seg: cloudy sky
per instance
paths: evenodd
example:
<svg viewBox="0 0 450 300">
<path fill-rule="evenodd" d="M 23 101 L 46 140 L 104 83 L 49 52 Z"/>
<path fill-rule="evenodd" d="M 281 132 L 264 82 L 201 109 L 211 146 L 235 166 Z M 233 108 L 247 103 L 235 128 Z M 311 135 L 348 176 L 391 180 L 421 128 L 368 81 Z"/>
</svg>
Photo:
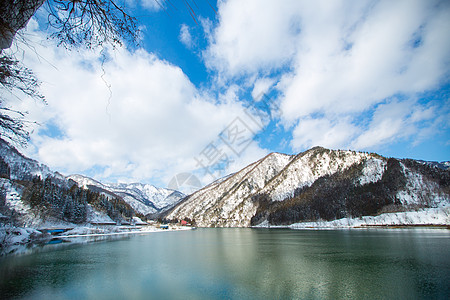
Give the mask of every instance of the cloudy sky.
<svg viewBox="0 0 450 300">
<path fill-rule="evenodd" d="M 442 161 L 450 159 L 450 1 L 415 0 L 395 1 L 309 1 L 237 0 L 221 1 L 205 0 L 141 1 L 125 1 L 129 11 L 137 17 L 142 31 L 142 40 L 139 49 L 68 50 L 56 47 L 54 41 L 48 40 L 45 24 L 32 20 L 24 34 L 31 41 L 32 49 L 24 47 L 23 61 L 39 76 L 48 105 L 27 99 L 12 99 L 10 106 L 30 112 L 28 118 L 41 124 L 34 127 L 30 144 L 23 152 L 65 174 L 81 173 L 102 181 L 117 182 L 139 181 L 165 187 L 175 175 L 182 173 L 195 174 L 203 184 L 237 170 L 271 152 L 297 153 L 318 145 L 334 149 L 348 149 L 373 152 L 392 157 Z"/>
</svg>

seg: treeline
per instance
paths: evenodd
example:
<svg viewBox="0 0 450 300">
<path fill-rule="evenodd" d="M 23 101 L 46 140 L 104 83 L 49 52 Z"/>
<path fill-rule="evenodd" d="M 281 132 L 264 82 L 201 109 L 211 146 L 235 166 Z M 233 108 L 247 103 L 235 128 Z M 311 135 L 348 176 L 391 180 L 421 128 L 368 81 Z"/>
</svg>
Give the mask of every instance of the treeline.
<svg viewBox="0 0 450 300">
<path fill-rule="evenodd" d="M 252 199 L 258 206 L 257 212 L 251 221 L 251 225 L 256 225 L 267 219 L 273 225 L 286 225 L 298 222 L 317 221 L 321 220 L 328 221 L 348 217 L 358 217 L 378 214 L 391 211 L 400 211 L 404 209 L 397 195 L 399 191 L 405 188 L 407 180 L 399 160 L 391 158 L 387 160 L 387 166 L 380 181 L 361 185 L 355 182 L 363 167 L 363 163 L 355 165 L 344 171 L 321 177 L 310 186 L 297 189 L 292 197 L 283 201 L 272 201 L 268 195 L 264 194 L 253 195 Z M 436 170 L 431 167 L 410 161 L 405 161 L 408 167 L 420 169 L 421 173 L 438 184 L 444 182 L 444 191 L 448 193 L 448 172 Z M 418 207 L 429 207 L 432 199 L 430 195 L 423 194 Z"/>
<path fill-rule="evenodd" d="M 135 213 L 132 207 L 120 198 L 109 198 L 100 193 L 81 188 L 74 184 L 69 188 L 60 185 L 53 182 L 52 178 L 48 177 L 44 180 L 36 176 L 30 181 L 20 181 L 24 188 L 22 196 L 22 200 L 27 203 L 43 217 L 50 216 L 62 220 L 74 223 L 83 223 L 87 221 L 88 213 L 88 203 L 97 210 L 105 212 L 110 218 L 117 222 L 127 218 L 131 218 Z"/>
<path fill-rule="evenodd" d="M 10 173 L 11 173 L 9 165 L 6 163 L 2 157 L 0 157 L 0 178 L 10 179 Z"/>
<path fill-rule="evenodd" d="M 15 212 L 15 211 L 9 208 L 6 202 L 6 196 L 7 192 L 5 188 L 2 186 L 0 186 L 0 224 L 7 224 L 14 225 L 18 224 L 19 220 L 18 221 L 18 216 Z"/>
</svg>

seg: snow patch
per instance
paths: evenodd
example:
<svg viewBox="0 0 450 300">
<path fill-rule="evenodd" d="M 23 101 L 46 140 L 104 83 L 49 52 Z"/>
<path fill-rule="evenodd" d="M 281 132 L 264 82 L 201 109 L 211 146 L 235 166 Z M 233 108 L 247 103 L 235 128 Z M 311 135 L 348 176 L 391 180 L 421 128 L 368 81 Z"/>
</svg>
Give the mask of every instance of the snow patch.
<svg viewBox="0 0 450 300">
<path fill-rule="evenodd" d="M 439 186 L 434 182 L 425 179 L 421 174 L 414 172 L 409 169 L 402 163 L 401 164 L 402 168 L 407 180 L 406 187 L 402 190 L 397 193 L 397 197 L 403 205 L 425 205 L 430 207 L 445 206 L 450 202 L 450 200 L 447 195 L 439 193 Z"/>
<path fill-rule="evenodd" d="M 147 223 L 142 221 L 139 217 L 134 216 L 133 219 L 133 223 L 136 225 L 148 225 Z"/>
<path fill-rule="evenodd" d="M 94 210 L 90 204 L 88 204 L 87 215 L 87 222 L 92 223 L 96 223 L 101 224 L 101 223 L 105 224 L 109 223 L 111 224 L 115 224 L 116 222 L 114 221 L 104 212 Z"/>
<path fill-rule="evenodd" d="M 126 184 L 104 184 L 88 177 L 81 175 L 71 175 L 66 178 L 73 180 L 81 187 L 87 188 L 90 186 L 94 186 L 112 194 L 103 193 L 108 197 L 112 197 L 115 195 L 122 198 L 126 202 L 135 210 L 145 215 L 159 212 L 171 207 L 186 196 L 180 192 L 169 189 L 159 188 L 149 184 L 134 183 Z"/>
<path fill-rule="evenodd" d="M 332 221 L 304 222 L 286 226 L 292 229 L 317 228 L 346 228 L 367 226 L 398 225 L 450 225 L 450 206 L 447 207 L 422 209 L 417 211 L 392 213 L 387 213 L 376 216 L 366 216 L 359 218 L 345 218 Z M 278 226 L 269 226 L 273 228 Z M 261 227 L 268 227 L 267 226 L 259 226 Z"/>
<path fill-rule="evenodd" d="M 378 181 L 381 180 L 387 165 L 386 161 L 376 158 L 371 158 L 365 162 L 364 167 L 362 171 L 362 175 L 359 179 L 359 183 L 360 185 L 364 185 L 369 183 L 373 183 Z"/>
<path fill-rule="evenodd" d="M 342 171 L 373 156 L 369 154 L 351 151 L 333 150 L 318 148 L 303 153 L 295 159 L 275 178 L 262 191 L 270 196 L 273 201 L 283 201 L 294 196 L 295 190 L 310 185 L 319 178 L 328 175 L 332 175 L 338 171 Z"/>
<path fill-rule="evenodd" d="M 222 180 L 217 181 L 194 193 L 184 202 L 176 207 L 167 217 L 169 219 L 180 219 L 187 218 L 194 219 L 196 224 L 201 227 L 217 226 L 220 227 L 245 227 L 250 225 L 251 218 L 256 212 L 256 206 L 248 197 L 261 189 L 289 163 L 293 158 L 293 156 L 277 153 L 272 153 L 256 162 L 251 164 L 240 171 Z"/>
<path fill-rule="evenodd" d="M 22 191 L 20 186 L 15 184 L 11 181 L 7 179 L 0 178 L 0 186 L 5 190 L 6 194 L 6 206 L 12 211 L 16 214 L 17 220 L 25 226 L 29 226 L 33 222 L 35 218 L 30 206 L 22 201 L 21 198 Z"/>
<path fill-rule="evenodd" d="M 4 247 L 12 245 L 25 244 L 31 242 L 33 238 L 41 235 L 42 233 L 35 229 L 31 228 L 27 228 L 7 226 L 0 226 L 0 247 Z"/>
</svg>

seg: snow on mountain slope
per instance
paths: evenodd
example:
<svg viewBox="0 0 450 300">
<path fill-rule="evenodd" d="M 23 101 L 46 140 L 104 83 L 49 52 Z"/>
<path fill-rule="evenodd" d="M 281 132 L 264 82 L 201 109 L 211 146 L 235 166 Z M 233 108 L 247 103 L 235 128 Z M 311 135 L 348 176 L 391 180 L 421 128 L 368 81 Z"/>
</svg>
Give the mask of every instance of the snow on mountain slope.
<svg viewBox="0 0 450 300">
<path fill-rule="evenodd" d="M 167 216 L 168 219 L 181 218 L 186 218 L 195 219 L 197 226 L 222 226 L 226 227 L 247 226 L 252 216 L 255 212 L 256 208 L 248 196 L 256 192 L 262 188 L 289 163 L 293 156 L 277 153 L 271 153 L 262 159 L 250 165 L 224 180 L 215 182 L 187 197 L 185 201 L 175 207 Z"/>
<path fill-rule="evenodd" d="M 19 153 L 15 148 L 0 138 L 0 157 L 6 162 L 10 169 L 11 176 L 9 177 L 13 180 L 31 180 L 33 176 L 38 176 L 45 180 L 49 175 L 55 178 L 55 179 L 64 180 L 64 176 L 56 172 L 52 172 L 49 167 L 34 160 L 28 158 Z"/>
<path fill-rule="evenodd" d="M 88 177 L 82 175 L 76 174 L 65 177 L 69 180 L 72 180 L 76 182 L 78 185 L 79 186 L 87 189 L 90 185 L 93 186 L 103 187 L 104 185 L 100 182 Z"/>
<path fill-rule="evenodd" d="M 443 162 L 429 161 L 417 160 L 417 162 L 427 165 L 444 170 L 446 170 L 450 168 L 450 161 L 441 161 Z"/>
<path fill-rule="evenodd" d="M 108 220 L 104 212 L 114 215 L 119 219 L 126 214 L 132 214 L 131 208 L 119 198 L 112 206 L 100 198 L 100 194 L 93 193 L 87 194 L 70 188 L 75 184 L 59 173 L 51 171 L 49 167 L 23 155 L 12 145 L 0 138 L 0 195 L 5 204 L 0 207 L 2 214 L 7 214 L 8 222 L 21 226 L 40 226 L 45 223 L 60 224 L 66 222 L 89 222 L 93 220 Z M 84 177 L 82 185 L 100 185 L 100 183 Z"/>
<path fill-rule="evenodd" d="M 25 224 L 29 223 L 30 219 L 33 219 L 31 210 L 30 206 L 24 203 L 21 199 L 21 187 L 15 184 L 11 181 L 7 179 L 0 178 L 0 187 L 4 190 L 5 196 L 5 203 L 9 210 L 13 211 L 18 219 L 17 221 L 21 223 Z"/>
<path fill-rule="evenodd" d="M 139 183 L 123 184 L 105 184 L 85 176 L 81 175 L 71 175 L 66 178 L 76 181 L 78 185 L 87 188 L 95 187 L 104 191 L 105 194 L 109 194 L 111 196 L 115 195 L 122 198 L 136 210 L 144 215 L 158 213 L 170 208 L 186 196 L 178 191 L 162 188 L 158 188 L 152 185 Z"/>
<path fill-rule="evenodd" d="M 316 147 L 296 156 L 286 168 L 279 174 L 266 186 L 260 192 L 268 194 L 273 201 L 281 201 L 289 197 L 293 197 L 295 190 L 310 185 L 319 178 L 325 175 L 335 174 L 335 172 L 344 170 L 351 166 L 362 162 L 370 157 L 370 154 L 352 151 L 328 150 L 320 147 Z"/>
<path fill-rule="evenodd" d="M 292 222 L 300 218 L 320 218 L 322 213 L 330 216 L 347 215 L 353 212 L 358 214 L 382 212 L 384 207 L 388 209 L 405 209 L 398 206 L 413 208 L 444 207 L 449 204 L 448 170 L 410 160 L 401 160 L 383 158 L 379 155 L 352 151 L 332 150 L 316 147 L 295 156 L 273 153 L 221 181 L 217 181 L 187 197 L 166 215 L 166 219 L 178 219 L 189 218 L 201 227 L 245 227 L 256 222 L 264 222 L 270 217 L 278 222 Z"/>
<path fill-rule="evenodd" d="M 362 169 L 362 174 L 358 179 L 359 184 L 362 185 L 379 181 L 382 177 L 387 165 L 386 160 L 384 160 L 377 158 L 369 158 L 364 164 L 363 171 Z"/>
<path fill-rule="evenodd" d="M 450 207 L 446 207 L 442 208 L 429 208 L 416 211 L 390 213 L 386 213 L 375 216 L 366 216 L 359 218 L 345 218 L 332 221 L 306 222 L 292 224 L 286 227 L 293 229 L 320 228 L 348 228 L 374 226 L 390 226 L 413 225 L 446 225 L 450 224 Z M 261 224 L 259 227 L 268 227 L 268 225 Z"/>
<path fill-rule="evenodd" d="M 179 192 L 171 190 L 158 188 L 150 185 L 140 184 L 103 184 L 90 178 L 80 175 L 75 175 L 66 177 L 57 172 L 51 171 L 49 167 L 36 161 L 26 157 L 6 141 L 0 139 L 0 176 L 4 178 L 1 183 L 0 187 L 6 194 L 6 198 L 9 206 L 14 206 L 13 210 L 19 210 L 21 215 L 27 216 L 31 211 L 24 211 L 19 204 L 22 203 L 21 194 L 17 189 L 23 189 L 20 184 L 13 182 L 17 180 L 25 182 L 32 182 L 34 177 L 38 177 L 43 181 L 47 178 L 51 178 L 51 183 L 62 189 L 70 189 L 73 184 L 72 180 L 80 186 L 85 188 L 92 187 L 95 192 L 99 192 L 110 198 L 116 197 L 121 198 L 130 204 L 135 210 L 144 214 L 153 213 L 158 213 L 170 208 L 181 200 L 185 195 Z"/>
<path fill-rule="evenodd" d="M 403 205 L 421 205 L 425 204 L 432 207 L 444 206 L 449 204 L 449 200 L 448 196 L 441 192 L 439 185 L 435 182 L 430 181 L 425 178 L 424 175 L 409 168 L 404 164 L 404 163 L 400 163 L 406 178 L 406 183 L 403 189 L 397 192 L 397 197 Z"/>
<path fill-rule="evenodd" d="M 116 192 L 134 193 L 145 199 L 148 199 L 157 210 L 160 210 L 174 203 L 168 197 L 176 191 L 172 190 L 163 188 L 158 188 L 152 185 L 147 184 L 135 183 L 131 184 L 106 184 L 107 187 L 113 191 Z M 180 195 L 181 197 L 185 195 Z"/>
<path fill-rule="evenodd" d="M 57 219 L 50 216 L 45 216 L 44 218 L 31 209 L 30 205 L 26 203 L 22 200 L 22 195 L 24 187 L 14 181 L 4 178 L 0 178 L 0 187 L 4 192 L 5 200 L 5 204 L 8 209 L 8 212 L 15 218 L 14 222 L 22 226 L 39 228 L 46 227 L 60 227 L 75 226 L 74 224 Z M 105 213 L 94 210 L 91 205 L 87 204 L 87 209 L 88 209 L 86 221 L 87 223 L 94 222 L 113 222 Z M 12 217 L 8 213 L 8 218 Z M 51 176 L 51 173 L 47 174 Z"/>
</svg>

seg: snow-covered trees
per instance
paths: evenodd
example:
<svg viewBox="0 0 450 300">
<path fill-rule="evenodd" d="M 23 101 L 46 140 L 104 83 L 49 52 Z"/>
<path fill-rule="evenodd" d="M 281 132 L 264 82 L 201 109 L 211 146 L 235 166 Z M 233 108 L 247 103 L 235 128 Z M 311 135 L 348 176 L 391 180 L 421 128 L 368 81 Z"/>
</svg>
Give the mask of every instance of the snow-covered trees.
<svg viewBox="0 0 450 300">
<path fill-rule="evenodd" d="M 54 183 L 51 177 L 48 177 L 44 180 L 37 176 L 31 181 L 22 183 L 25 187 L 22 197 L 22 200 L 29 204 L 42 218 L 51 217 L 73 223 L 83 223 L 87 221 L 88 204 L 92 206 L 96 209 L 107 213 L 110 218 L 116 221 L 120 221 L 126 218 L 131 218 L 134 214 L 134 210 L 120 198 L 114 198 L 110 199 L 100 193 L 81 188 L 75 185 L 70 188 L 65 187 Z"/>
<path fill-rule="evenodd" d="M 303 222 L 329 221 L 349 217 L 375 216 L 387 212 L 396 212 L 413 209 L 434 207 L 432 199 L 436 196 L 429 191 L 424 193 L 427 189 L 423 182 L 422 192 L 414 203 L 403 203 L 398 193 L 408 188 L 408 179 L 403 168 L 402 163 L 428 178 L 433 185 L 439 186 L 443 194 L 448 193 L 448 172 L 434 167 L 411 160 L 401 160 L 389 158 L 386 163 L 386 168 L 380 180 L 361 184 L 357 179 L 361 174 L 364 163 L 356 164 L 345 170 L 329 175 L 325 175 L 319 178 L 310 186 L 306 186 L 295 191 L 293 196 L 280 201 L 273 201 L 265 194 L 254 194 L 251 201 L 258 204 L 257 212 L 251 221 L 251 225 L 256 225 L 267 219 L 271 225 L 288 225 L 294 223 Z"/>
</svg>

